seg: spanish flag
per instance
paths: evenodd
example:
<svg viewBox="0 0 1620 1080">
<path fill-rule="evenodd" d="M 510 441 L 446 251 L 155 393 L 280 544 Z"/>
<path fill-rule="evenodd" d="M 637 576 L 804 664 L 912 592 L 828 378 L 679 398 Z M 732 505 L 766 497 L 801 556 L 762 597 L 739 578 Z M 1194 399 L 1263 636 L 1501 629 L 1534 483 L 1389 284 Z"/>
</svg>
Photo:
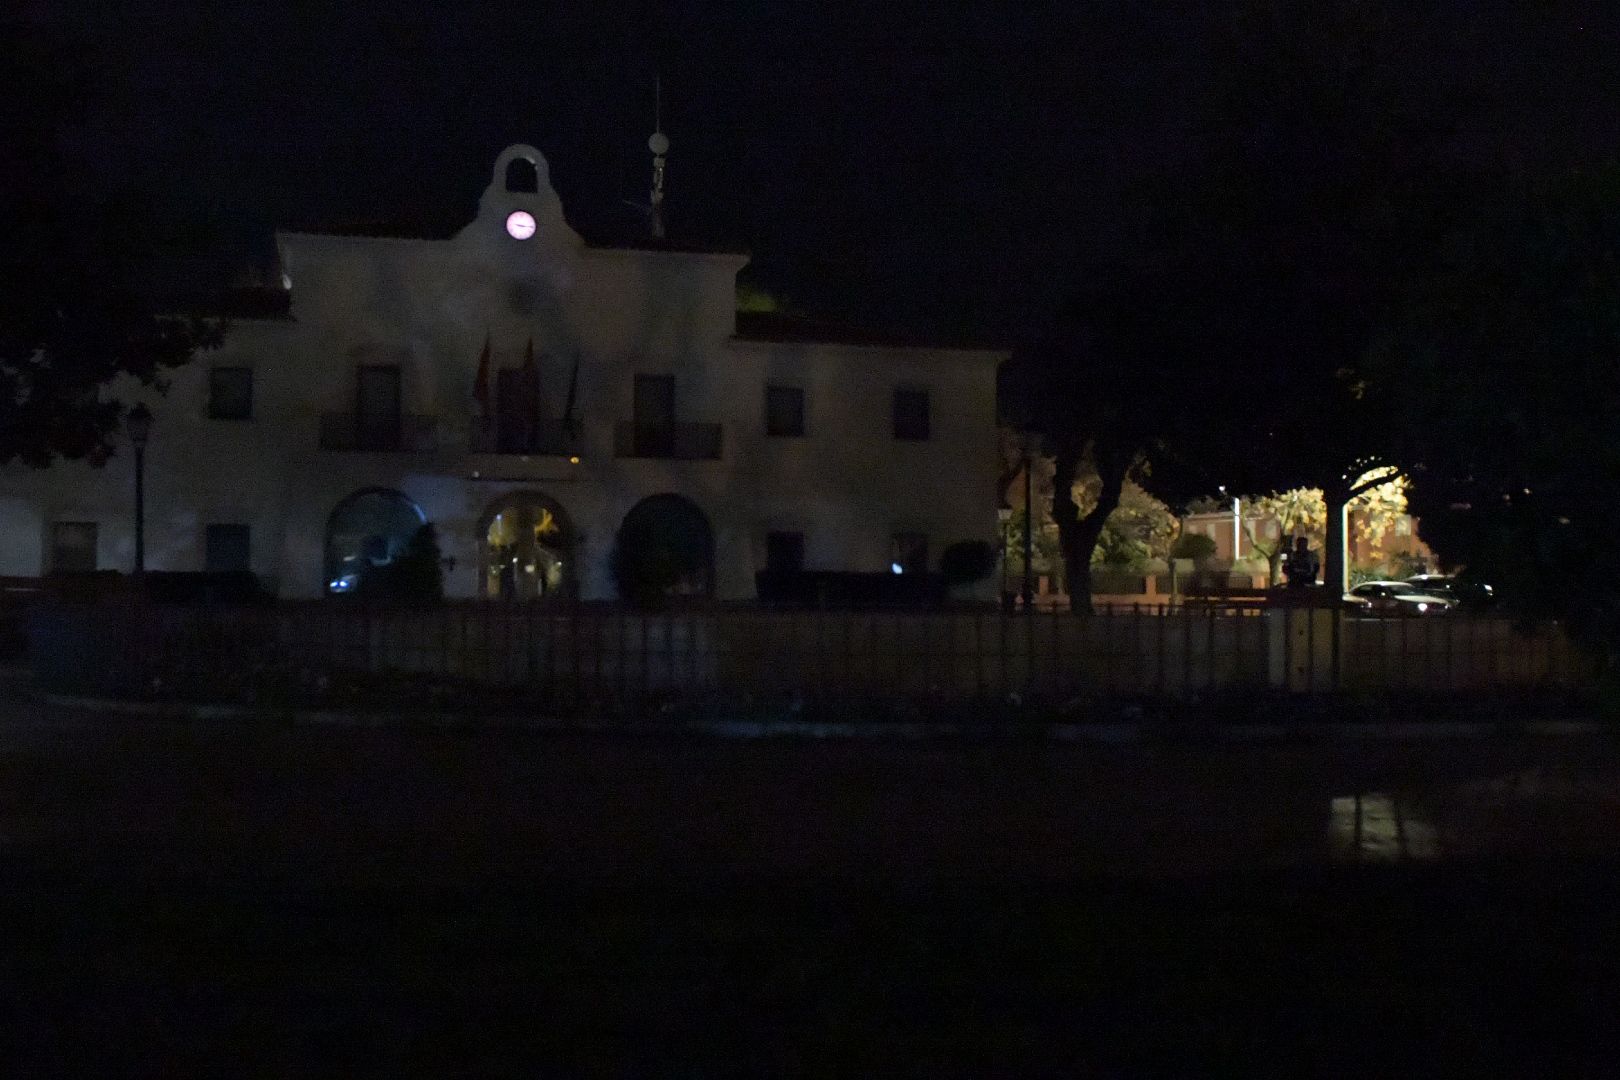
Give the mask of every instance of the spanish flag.
<svg viewBox="0 0 1620 1080">
<path fill-rule="evenodd" d="M 491 357 L 491 346 L 488 333 L 481 351 L 473 391 L 474 400 L 480 411 L 480 415 L 487 418 L 492 412 L 490 379 Z"/>
</svg>

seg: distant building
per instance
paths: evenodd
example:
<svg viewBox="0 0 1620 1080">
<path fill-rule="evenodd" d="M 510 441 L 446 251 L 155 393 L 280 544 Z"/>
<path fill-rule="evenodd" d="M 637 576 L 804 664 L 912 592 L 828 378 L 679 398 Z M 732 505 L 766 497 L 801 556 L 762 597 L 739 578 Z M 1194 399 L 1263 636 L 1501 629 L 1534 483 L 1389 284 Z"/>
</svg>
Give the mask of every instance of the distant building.
<svg viewBox="0 0 1620 1080">
<path fill-rule="evenodd" d="M 748 256 L 654 239 L 627 245 L 589 245 L 567 222 L 539 151 L 519 144 L 501 153 L 473 221 L 438 235 L 383 229 L 278 232 L 282 289 L 237 296 L 226 346 L 177 371 L 167 396 L 146 398 L 157 417 L 147 454 L 145 554 L 148 569 L 252 568 L 290 598 L 348 591 L 366 567 L 392 561 L 422 521 L 437 526 L 451 596 L 615 595 L 609 563 L 615 535 L 627 518 L 702 538 L 708 564 L 682 582 L 684 591 L 734 599 L 754 596 L 755 572 L 769 566 L 871 571 L 935 568 L 944 546 L 963 539 L 993 541 L 997 533 L 995 372 L 1003 352 L 892 341 L 736 311 L 735 278 Z M 31 575 L 58 569 L 130 569 L 133 554 L 132 459 L 125 447 L 103 468 L 71 461 L 41 472 L 17 466 L 0 471 L 0 575 Z"/>
<path fill-rule="evenodd" d="M 1265 560 L 1266 555 L 1255 547 L 1255 540 L 1268 553 L 1280 545 L 1285 549 L 1290 546 L 1282 535 L 1282 526 L 1274 516 L 1245 515 L 1238 523 L 1230 510 L 1191 513 L 1183 519 L 1185 532 L 1209 536 L 1216 543 L 1211 563 L 1232 565 L 1235 550 L 1239 559 Z M 1351 567 L 1385 565 L 1398 558 L 1421 559 L 1432 568 L 1436 564 L 1433 554 L 1423 543 L 1418 533 L 1417 519 L 1409 515 L 1398 515 L 1376 544 L 1368 542 L 1358 525 L 1358 508 L 1350 506 L 1347 539 Z M 1312 547 L 1320 554 L 1318 541 L 1312 540 Z"/>
</svg>

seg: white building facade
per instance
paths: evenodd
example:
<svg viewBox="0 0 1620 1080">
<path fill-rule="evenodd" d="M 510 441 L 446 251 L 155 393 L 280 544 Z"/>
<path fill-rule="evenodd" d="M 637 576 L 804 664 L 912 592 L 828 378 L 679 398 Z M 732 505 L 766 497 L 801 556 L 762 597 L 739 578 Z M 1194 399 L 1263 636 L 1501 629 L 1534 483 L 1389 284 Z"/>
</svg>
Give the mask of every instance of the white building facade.
<svg viewBox="0 0 1620 1080">
<path fill-rule="evenodd" d="M 784 340 L 803 335 L 739 334 L 734 280 L 747 255 L 648 247 L 591 247 L 568 225 L 539 151 L 520 144 L 501 153 L 475 219 L 448 239 L 279 232 L 286 314 L 231 320 L 225 345 L 174 372 L 167 394 L 144 396 L 155 416 L 145 464 L 145 557 L 147 570 L 252 569 L 285 597 L 314 597 L 351 588 L 356 570 L 396 558 L 419 521 L 436 526 L 449 596 L 616 595 L 609 555 L 626 515 L 671 516 L 706 535 L 710 567 L 686 581 L 687 590 L 737 600 L 755 596 L 755 573 L 769 566 L 858 571 L 934 568 L 948 544 L 997 537 L 995 374 L 1004 353 L 990 350 Z M 0 475 L 0 575 L 31 576 L 53 571 L 133 567 L 133 455 L 123 446 L 105 466 L 69 461 L 41 471 L 10 465 Z"/>
</svg>

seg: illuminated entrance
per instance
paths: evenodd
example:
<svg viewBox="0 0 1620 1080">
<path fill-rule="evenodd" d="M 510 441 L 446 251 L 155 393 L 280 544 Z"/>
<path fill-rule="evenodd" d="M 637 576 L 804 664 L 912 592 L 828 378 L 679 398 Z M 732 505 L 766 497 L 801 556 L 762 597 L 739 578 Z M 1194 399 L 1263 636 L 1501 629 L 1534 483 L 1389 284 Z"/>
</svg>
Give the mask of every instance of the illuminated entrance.
<svg viewBox="0 0 1620 1080">
<path fill-rule="evenodd" d="M 573 527 L 561 505 L 547 496 L 531 492 L 515 492 L 490 505 L 480 521 L 479 566 L 480 594 L 487 597 L 516 600 L 572 594 L 574 580 L 573 553 L 575 538 Z"/>
</svg>

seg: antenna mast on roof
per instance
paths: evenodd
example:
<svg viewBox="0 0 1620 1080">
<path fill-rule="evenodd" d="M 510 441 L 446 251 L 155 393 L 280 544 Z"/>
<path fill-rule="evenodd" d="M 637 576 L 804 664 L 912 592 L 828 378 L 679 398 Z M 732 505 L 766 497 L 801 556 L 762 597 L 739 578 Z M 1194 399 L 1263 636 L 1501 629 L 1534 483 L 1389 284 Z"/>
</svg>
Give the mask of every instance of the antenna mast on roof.
<svg viewBox="0 0 1620 1080">
<path fill-rule="evenodd" d="M 670 139 L 662 132 L 661 113 L 661 77 L 655 76 L 655 131 L 648 140 L 648 146 L 653 154 L 653 166 L 650 215 L 651 231 L 654 239 L 662 239 L 666 236 L 663 212 L 665 157 L 670 145 Z"/>
</svg>

